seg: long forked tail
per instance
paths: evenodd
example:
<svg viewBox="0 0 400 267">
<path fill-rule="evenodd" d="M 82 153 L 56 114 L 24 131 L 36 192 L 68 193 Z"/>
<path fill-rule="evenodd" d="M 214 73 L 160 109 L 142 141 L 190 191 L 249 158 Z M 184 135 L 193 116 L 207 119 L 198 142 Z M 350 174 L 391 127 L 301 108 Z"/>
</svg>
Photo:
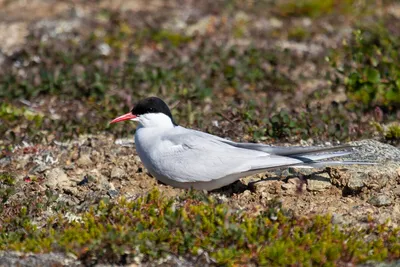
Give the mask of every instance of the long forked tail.
<svg viewBox="0 0 400 267">
<path fill-rule="evenodd" d="M 353 148 L 355 148 L 354 146 L 346 145 L 331 147 L 322 148 L 318 147 L 310 147 L 309 149 L 305 147 L 300 148 L 295 152 L 286 154 L 287 157 L 289 157 L 301 160 L 304 163 L 300 163 L 293 166 L 300 168 L 319 168 L 328 166 L 347 165 L 372 165 L 377 164 L 373 162 L 363 161 L 335 160 L 331 160 L 325 161 L 322 160 L 341 157 L 349 155 L 354 153 Z"/>
<path fill-rule="evenodd" d="M 258 168 L 261 169 L 270 169 L 287 167 L 308 168 L 320 168 L 329 166 L 346 165 L 374 165 L 374 162 L 340 160 L 326 160 L 329 159 L 343 157 L 354 153 L 353 149 L 357 146 L 345 145 L 330 147 L 294 147 L 272 146 L 262 144 L 250 143 L 236 143 L 228 141 L 231 145 L 242 148 L 261 151 L 265 152 L 269 154 L 298 160 L 296 163 L 279 164 L 265 168 Z"/>
</svg>

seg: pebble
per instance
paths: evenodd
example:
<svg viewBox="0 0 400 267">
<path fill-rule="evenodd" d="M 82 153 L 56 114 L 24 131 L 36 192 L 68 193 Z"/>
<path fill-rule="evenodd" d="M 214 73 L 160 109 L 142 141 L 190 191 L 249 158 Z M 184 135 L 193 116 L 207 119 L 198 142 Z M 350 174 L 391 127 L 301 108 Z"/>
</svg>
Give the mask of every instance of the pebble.
<svg viewBox="0 0 400 267">
<path fill-rule="evenodd" d="M 111 178 L 114 179 L 119 179 L 127 177 L 127 176 L 126 172 L 122 169 L 118 167 L 113 167 L 111 171 Z"/>
<path fill-rule="evenodd" d="M 399 197 L 400 197 L 400 186 L 396 188 L 395 188 L 393 193 L 395 193 L 393 194 Z"/>
<path fill-rule="evenodd" d="M 310 175 L 310 176 L 307 180 L 307 189 L 310 191 L 317 191 L 321 192 L 326 190 L 331 187 L 330 177 L 328 173 L 314 173 Z"/>
<path fill-rule="evenodd" d="M 362 189 L 365 185 L 364 180 L 365 182 L 368 178 L 368 173 L 358 172 L 354 172 L 350 177 L 348 182 L 347 183 L 347 188 L 354 192 L 356 192 Z"/>
<path fill-rule="evenodd" d="M 46 176 L 45 185 L 52 189 L 54 189 L 58 187 L 60 187 L 69 183 L 69 179 L 66 173 L 60 168 L 55 168 L 48 171 Z"/>
<path fill-rule="evenodd" d="M 77 163 L 80 166 L 88 166 L 93 164 L 91 163 L 93 163 L 88 154 L 83 154 L 78 158 Z"/>
<path fill-rule="evenodd" d="M 285 190 L 289 191 L 294 190 L 296 189 L 296 185 L 295 185 L 291 183 L 285 183 L 281 185 L 281 187 L 284 191 Z"/>
<path fill-rule="evenodd" d="M 117 190 L 108 190 L 107 194 L 111 197 L 109 198 L 114 198 L 118 196 L 119 195 L 119 191 Z"/>
<path fill-rule="evenodd" d="M 0 165 L 3 169 L 4 168 L 11 164 L 11 157 L 5 157 L 1 159 L 0 160 Z"/>
<path fill-rule="evenodd" d="M 42 164 L 38 164 L 40 165 L 37 165 L 30 170 L 29 173 L 43 173 L 51 168 L 50 167 L 49 165 Z"/>
<path fill-rule="evenodd" d="M 373 205 L 377 207 L 387 206 L 391 204 L 392 204 L 392 202 L 389 196 L 382 194 L 378 194 L 380 195 L 376 195 L 370 198 L 368 202 Z"/>
</svg>

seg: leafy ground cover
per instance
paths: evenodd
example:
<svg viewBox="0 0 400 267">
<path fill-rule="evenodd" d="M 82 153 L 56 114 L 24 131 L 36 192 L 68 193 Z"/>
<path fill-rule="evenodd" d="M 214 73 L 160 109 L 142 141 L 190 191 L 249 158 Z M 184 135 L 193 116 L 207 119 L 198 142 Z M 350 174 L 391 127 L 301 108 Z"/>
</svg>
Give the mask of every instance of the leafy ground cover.
<svg viewBox="0 0 400 267">
<path fill-rule="evenodd" d="M 178 202 L 161 196 L 157 190 L 145 196 L 130 202 L 123 198 L 114 203 L 101 202 L 95 207 L 73 219 L 60 216 L 49 218 L 45 227 L 39 227 L 26 218 L 26 210 L 22 209 L 19 218 L 24 218 L 0 237 L 1 244 L 0 249 L 9 249 L 38 252 L 46 252 L 57 250 L 74 253 L 87 264 L 103 262 L 130 263 L 136 258 L 151 260 L 162 258 L 171 255 L 185 256 L 190 262 L 195 263 L 203 253 L 207 253 L 209 263 L 233 266 L 239 264 L 258 263 L 262 265 L 277 266 L 298 264 L 305 265 L 331 265 L 364 262 L 368 260 L 387 260 L 400 258 L 399 229 L 389 229 L 384 225 L 376 225 L 372 223 L 368 229 L 359 230 L 353 229 L 344 231 L 332 225 L 330 216 L 315 216 L 311 218 L 295 218 L 287 214 L 277 206 L 265 211 L 250 214 L 236 211 L 212 198 L 191 193 L 181 197 Z"/>
</svg>

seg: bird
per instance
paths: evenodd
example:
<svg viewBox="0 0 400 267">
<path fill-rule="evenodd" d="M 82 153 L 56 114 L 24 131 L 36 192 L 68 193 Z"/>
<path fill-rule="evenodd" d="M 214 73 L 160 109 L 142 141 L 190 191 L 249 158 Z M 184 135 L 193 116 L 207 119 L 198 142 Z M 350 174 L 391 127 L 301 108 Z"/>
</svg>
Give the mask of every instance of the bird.
<svg viewBox="0 0 400 267">
<path fill-rule="evenodd" d="M 150 174 L 162 183 L 178 188 L 212 191 L 233 183 L 241 178 L 275 169 L 291 167 L 302 168 L 316 168 L 335 165 L 356 164 L 370 164 L 362 161 L 320 161 L 327 159 L 345 156 L 352 153 L 353 146 L 345 145 L 329 147 L 303 146 L 290 147 L 276 146 L 258 143 L 250 143 L 236 142 L 204 132 L 179 126 L 174 120 L 168 105 L 160 98 L 154 96 L 142 99 L 135 105 L 130 112 L 112 120 L 110 124 L 129 120 L 138 122 L 134 138 L 137 153 L 143 164 Z"/>
</svg>

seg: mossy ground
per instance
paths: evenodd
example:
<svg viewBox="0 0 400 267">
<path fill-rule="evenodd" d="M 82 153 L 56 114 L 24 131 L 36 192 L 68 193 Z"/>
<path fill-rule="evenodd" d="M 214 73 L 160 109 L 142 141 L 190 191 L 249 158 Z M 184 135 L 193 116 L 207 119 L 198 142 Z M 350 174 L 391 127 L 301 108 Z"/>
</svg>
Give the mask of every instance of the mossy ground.
<svg viewBox="0 0 400 267">
<path fill-rule="evenodd" d="M 312 265 L 333 265 L 362 263 L 369 260 L 380 261 L 400 258 L 400 247 L 399 228 L 395 229 L 372 223 L 368 229 L 353 229 L 341 230 L 332 224 L 330 215 L 295 218 L 271 202 L 270 210 L 246 212 L 233 209 L 225 204 L 219 204 L 216 199 L 197 193 L 188 193 L 176 199 L 162 197 L 158 191 L 154 190 L 146 196 L 130 201 L 123 198 L 113 202 L 101 201 L 89 210 L 72 218 L 60 213 L 49 218 L 44 226 L 34 225 L 27 215 L 27 207 L 21 207 L 18 224 L 7 222 L 1 228 L 0 249 L 9 249 L 30 252 L 43 253 L 53 251 L 71 252 L 87 264 L 102 263 L 130 263 L 138 259 L 148 261 L 175 255 L 183 257 L 194 264 L 203 253 L 207 254 L 211 264 L 231 266 L 253 263 L 271 266 L 277 266 L 298 264 L 307 266 Z"/>
<path fill-rule="evenodd" d="M 123 124 L 111 127 L 107 124 L 112 118 L 129 110 L 135 101 L 149 95 L 161 96 L 171 107 L 177 123 L 237 140 L 297 144 L 305 141 L 309 143 L 340 142 L 376 137 L 385 142 L 399 146 L 400 94 L 399 36 L 400 22 L 400 8 L 397 1 L 291 1 L 196 1 L 191 3 L 128 1 L 120 6 L 106 1 L 76 1 L 67 7 L 62 3 L 53 3 L 59 9 L 47 9 L 47 1 L 37 1 L 29 7 L 18 7 L 18 1 L 2 3 L 0 26 L 7 30 L 16 23 L 28 33 L 11 47 L 5 42 L 0 43 L 0 167 L 0 248 L 39 252 L 55 251 L 72 252 L 87 264 L 98 263 L 105 254 L 111 262 L 131 262 L 136 255 L 140 260 L 149 261 L 169 255 L 178 255 L 194 261 L 200 251 L 204 251 L 218 264 L 243 264 L 252 262 L 269 265 L 295 264 L 301 262 L 305 265 L 339 265 L 370 260 L 387 261 L 399 258 L 399 229 L 371 221 L 369 229 L 340 229 L 333 225 L 328 215 L 301 217 L 291 215 L 270 202 L 254 215 L 251 211 L 197 195 L 163 198 L 155 192 L 135 200 L 102 201 L 95 188 L 76 203 L 83 203 L 77 209 L 62 197 L 76 194 L 70 191 L 59 192 L 43 187 L 46 179 L 45 171 L 36 173 L 33 167 L 40 154 L 52 159 L 56 150 L 67 170 L 79 156 L 82 144 L 69 146 L 70 152 L 54 148 L 54 141 L 76 140 L 84 134 L 106 133 L 116 137 L 125 137 L 132 133 L 132 124 Z M 39 10 L 54 10 L 46 14 L 32 11 L 35 7 Z M 21 162 L 9 163 L 17 155 Z M 111 170 L 102 170 L 107 176 Z"/>
</svg>

